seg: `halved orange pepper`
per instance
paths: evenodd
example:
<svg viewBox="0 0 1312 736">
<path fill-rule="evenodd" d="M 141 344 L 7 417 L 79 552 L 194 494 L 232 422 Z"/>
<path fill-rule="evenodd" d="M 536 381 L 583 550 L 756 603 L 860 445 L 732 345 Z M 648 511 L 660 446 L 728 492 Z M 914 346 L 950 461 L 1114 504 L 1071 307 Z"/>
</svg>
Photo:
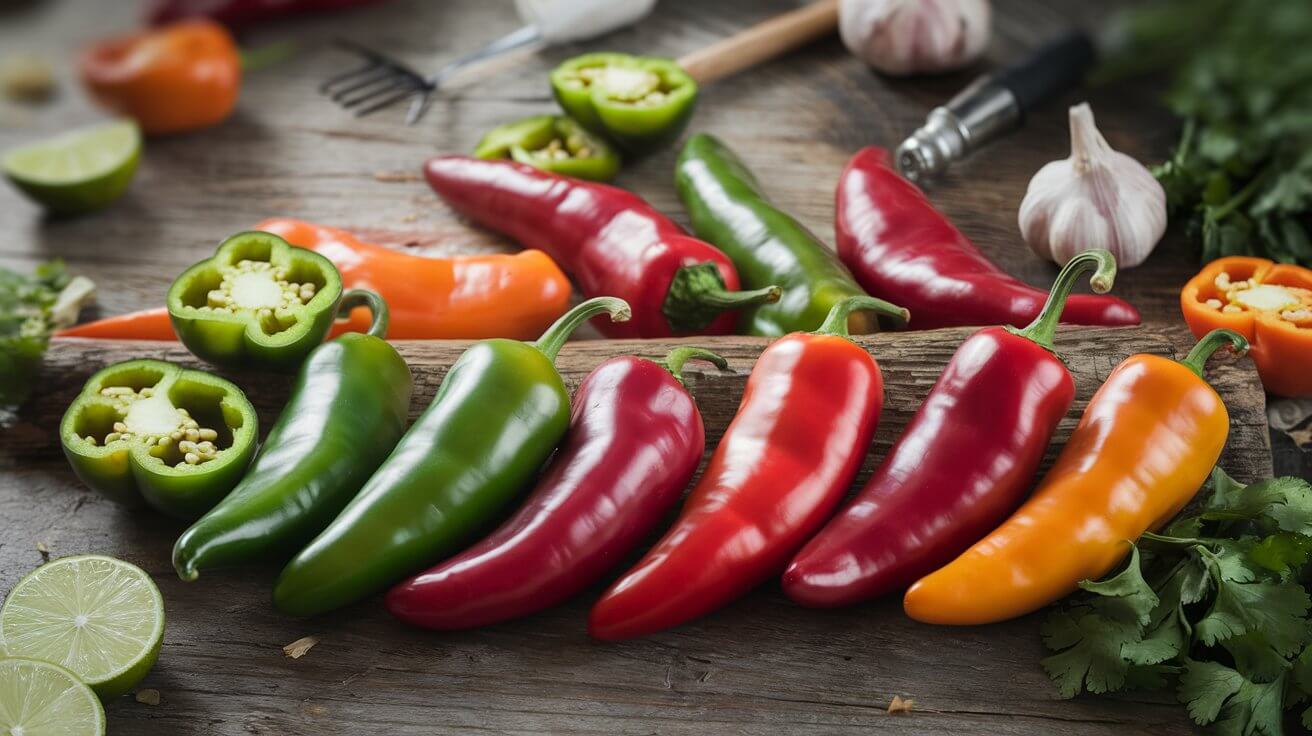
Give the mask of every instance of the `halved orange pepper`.
<svg viewBox="0 0 1312 736">
<path fill-rule="evenodd" d="M 1199 337 L 1216 328 L 1228 328 L 1240 333 L 1250 342 L 1252 356 L 1265 388 L 1272 394 L 1291 397 L 1312 396 L 1312 270 L 1294 265 L 1276 263 L 1267 259 L 1237 256 L 1219 259 L 1207 264 L 1181 291 L 1181 305 L 1184 317 L 1194 335 Z"/>
</svg>

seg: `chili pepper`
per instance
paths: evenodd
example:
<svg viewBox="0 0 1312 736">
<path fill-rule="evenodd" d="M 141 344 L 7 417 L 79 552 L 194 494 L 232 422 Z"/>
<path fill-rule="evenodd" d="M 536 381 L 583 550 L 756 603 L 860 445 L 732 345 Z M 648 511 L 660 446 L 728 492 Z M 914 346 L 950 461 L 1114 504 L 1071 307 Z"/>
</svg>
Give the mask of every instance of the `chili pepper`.
<svg viewBox="0 0 1312 736">
<path fill-rule="evenodd" d="M 723 313 L 778 298 L 778 288 L 769 285 L 749 292 L 738 292 L 738 275 L 728 257 L 713 247 L 690 236 L 638 196 L 615 187 L 553 176 L 518 163 L 449 156 L 430 159 L 424 169 L 430 186 L 457 212 L 530 248 L 538 248 L 550 254 L 574 278 L 585 296 L 615 295 L 631 304 L 635 318 L 626 324 L 602 323 L 597 327 L 610 337 L 666 337 L 677 334 L 727 334 L 733 331 L 734 316 Z"/>
<path fill-rule="evenodd" d="M 943 215 L 935 209 L 920 189 L 900 176 L 892 167 L 888 152 L 879 147 L 866 147 L 849 160 L 837 188 L 836 234 L 838 255 L 868 292 L 906 306 L 914 316 L 911 330 L 964 325 L 1025 325 L 1038 316 L 1047 294 L 1024 283 L 995 266 Z M 1071 295 L 1061 316 L 1064 323 L 1115 326 L 1140 324 L 1139 311 L 1122 300 L 1110 296 Z"/>
<path fill-rule="evenodd" d="M 569 59 L 555 68 L 550 76 L 553 93 L 566 113 L 587 128 L 614 141 L 626 152 L 642 154 L 662 147 L 677 139 L 689 121 L 696 106 L 698 91 L 696 83 L 674 60 L 655 57 L 639 57 L 618 53 L 591 53 Z"/>
<path fill-rule="evenodd" d="M 539 472 L 567 430 L 570 412 L 569 396 L 553 361 L 568 336 L 588 318 L 606 311 L 615 319 L 627 319 L 628 307 L 619 299 L 600 297 L 583 302 L 554 323 L 537 342 L 529 343 L 498 339 L 476 342 L 450 368 L 429 407 L 403 436 L 392 453 L 339 516 L 286 566 L 275 584 L 274 603 L 282 612 L 305 616 L 332 610 L 384 589 L 453 552 L 493 522 Z"/>
<path fill-rule="evenodd" d="M 249 231 L 233 235 L 220 244 L 214 256 L 187 269 L 174 281 L 167 294 L 168 311 L 176 334 L 192 354 L 217 364 L 235 367 L 250 365 L 265 367 L 298 366 L 309 352 L 321 344 L 332 325 L 342 291 L 341 277 L 329 259 L 306 249 L 295 248 L 276 235 L 261 231 Z"/>
<path fill-rule="evenodd" d="M 767 200 L 754 176 L 731 150 L 716 138 L 705 134 L 692 135 L 679 155 L 676 171 L 676 186 L 697 235 L 724 251 L 732 260 L 745 284 L 752 288 L 766 284 L 778 284 L 784 292 L 778 302 L 759 306 L 743 314 L 739 327 L 748 334 L 775 336 L 818 328 L 836 303 L 865 293 L 833 253 L 806 228 Z M 877 330 L 877 321 L 868 315 L 854 315 L 850 330 L 858 334 Z"/>
<path fill-rule="evenodd" d="M 1299 397 L 1312 395 L 1312 330 L 1312 270 L 1292 264 L 1278 264 L 1266 259 L 1247 257 L 1228 257 L 1212 261 L 1187 283 L 1181 293 L 1181 305 L 1185 320 L 1197 338 L 1218 327 L 1229 328 L 1243 335 L 1251 345 L 1251 355 L 1267 392 L 1281 396 Z"/>
<path fill-rule="evenodd" d="M 704 446 L 704 428 L 696 404 L 679 377 L 684 361 L 697 356 L 725 369 L 724 358 L 699 348 L 683 347 L 672 350 L 663 366 L 631 356 L 612 358 L 599 366 L 579 385 L 567 438 L 522 508 L 483 541 L 441 564 L 395 586 L 386 597 L 388 610 L 406 622 L 435 629 L 472 628 L 527 615 L 561 602 L 595 582 L 645 538 L 677 502 L 700 463 Z"/>
<path fill-rule="evenodd" d="M 609 181 L 618 173 L 621 163 L 619 154 L 604 140 L 586 130 L 574 120 L 562 116 L 540 115 L 496 127 L 483 137 L 472 154 L 478 159 L 510 159 L 552 173 L 595 181 Z"/>
<path fill-rule="evenodd" d="M 760 356 L 747 382 L 741 405 L 673 526 L 639 562 L 604 593 L 591 612 L 588 631 L 595 637 L 607 640 L 627 639 L 669 628 L 714 611 L 771 576 L 779 574 L 792 555 L 821 526 L 841 499 L 865 456 L 877 425 L 883 398 L 883 380 L 877 363 L 865 350 L 847 338 L 848 316 L 853 309 L 868 309 L 905 318 L 905 310 L 865 295 L 838 302 L 816 333 L 793 333 L 772 343 Z"/>
<path fill-rule="evenodd" d="M 150 30 L 104 40 L 89 47 L 81 57 L 79 67 L 83 82 L 98 103 L 108 109 L 135 119 L 145 133 L 153 135 L 177 133 L 208 127 L 228 118 L 237 100 L 241 78 L 241 61 L 238 47 L 226 28 L 210 20 L 189 20 Z"/>
<path fill-rule="evenodd" d="M 511 255 L 503 254 L 438 259 L 413 255 L 359 241 L 347 231 L 286 218 L 274 218 L 259 223 L 254 229 L 275 234 L 292 244 L 318 253 L 334 263 L 346 287 L 366 288 L 378 292 L 389 305 L 390 316 L 388 339 L 481 339 L 491 337 L 529 339 L 539 334 L 568 308 L 571 285 L 548 255 L 535 249 Z M 90 338 L 176 340 L 166 308 L 107 318 L 55 333 L 60 336 Z M 335 323 L 330 335 L 367 331 L 370 322 L 366 311 L 357 309 L 349 321 Z"/>
<path fill-rule="evenodd" d="M 1091 282 L 1098 293 L 1109 291 L 1116 272 L 1115 258 L 1105 249 L 1078 254 L 1059 272 L 1041 315 L 1025 329 L 990 327 L 975 333 L 961 345 L 892 449 L 851 503 L 822 529 L 794 559 L 783 575 L 783 590 L 793 601 L 810 606 L 847 605 L 902 588 L 947 563 L 993 529 L 1017 508 L 1029 488 L 1055 429 L 1074 399 L 1074 381 L 1051 343 L 1066 298 L 1080 273 L 1097 268 Z"/>
<path fill-rule="evenodd" d="M 1129 543 L 1166 523 L 1187 504 L 1210 474 L 1224 446 L 1230 423 L 1222 398 L 1201 378 L 1205 361 L 1226 342 L 1242 353 L 1247 347 L 1246 339 L 1231 330 L 1216 330 L 1205 335 L 1181 362 L 1153 355 L 1133 355 L 1118 366 L 1091 400 L 1069 441 L 1031 498 L 998 528 L 947 565 L 916 582 L 907 592 L 903 604 L 908 616 L 925 623 L 967 625 L 990 623 L 1025 615 L 1074 591 L 1081 580 L 1102 578 L 1129 552 Z"/>
<path fill-rule="evenodd" d="M 258 421 L 253 408 L 239 388 L 227 380 L 160 361 L 143 359 L 123 362 L 105 368 L 91 376 L 64 415 L 60 427 L 61 445 L 76 475 L 92 489 L 119 503 L 135 507 L 143 500 L 156 509 L 178 518 L 195 519 L 219 501 L 239 482 L 254 452 L 258 435 Z"/>
<path fill-rule="evenodd" d="M 364 334 L 347 334 L 315 348 L 304 362 L 285 408 L 241 482 L 214 508 L 181 535 L 173 548 L 173 564 L 180 578 L 195 581 L 201 569 L 289 557 L 329 524 L 387 457 L 405 430 L 412 385 L 411 373 L 398 352 L 382 339 L 389 319 L 385 303 L 374 293 L 353 289 L 342 296 L 341 311 L 366 304 L 374 316 L 370 330 Z"/>
<path fill-rule="evenodd" d="M 290 16 L 315 14 L 377 3 L 380 0 L 152 0 L 146 15 L 149 23 L 157 25 L 187 18 L 208 17 L 235 29 Z"/>
</svg>

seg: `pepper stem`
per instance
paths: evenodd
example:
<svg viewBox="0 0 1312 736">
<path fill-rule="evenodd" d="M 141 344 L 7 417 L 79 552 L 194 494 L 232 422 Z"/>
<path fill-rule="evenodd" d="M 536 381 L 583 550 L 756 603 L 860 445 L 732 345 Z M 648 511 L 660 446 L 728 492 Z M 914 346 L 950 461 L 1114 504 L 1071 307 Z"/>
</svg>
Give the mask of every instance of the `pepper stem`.
<svg viewBox="0 0 1312 736">
<path fill-rule="evenodd" d="M 290 39 L 271 43 L 255 48 L 242 50 L 239 54 L 239 59 L 242 72 L 247 73 L 264 69 L 279 64 L 292 58 L 299 50 L 298 44 Z"/>
<path fill-rule="evenodd" d="M 626 301 L 613 297 L 594 297 L 579 304 L 564 314 L 544 332 L 542 336 L 532 345 L 545 354 L 552 362 L 556 359 L 558 352 L 574 331 L 589 319 L 604 312 L 608 313 L 612 322 L 625 322 L 631 318 L 631 309 Z"/>
<path fill-rule="evenodd" d="M 1206 361 L 1219 349 L 1228 344 L 1239 357 L 1246 354 L 1249 348 L 1248 340 L 1240 334 L 1230 329 L 1219 328 L 1213 330 L 1202 337 L 1191 350 L 1184 359 L 1179 362 L 1201 378 Z"/>
<path fill-rule="evenodd" d="M 844 337 L 849 337 L 848 319 L 851 313 L 857 310 L 868 310 L 897 320 L 904 324 L 909 321 L 910 315 L 908 310 L 880 299 L 868 296 L 852 296 L 834 304 L 823 323 L 813 334 L 826 334 Z"/>
<path fill-rule="evenodd" d="M 365 289 L 350 289 L 344 292 L 339 302 L 337 318 L 342 319 L 346 318 L 354 308 L 363 306 L 369 309 L 371 313 L 371 323 L 366 333 L 374 337 L 385 338 L 389 323 L 389 309 L 384 299 L 378 293 Z"/>
<path fill-rule="evenodd" d="M 777 301 L 781 294 L 780 288 L 772 285 L 761 289 L 738 291 L 727 290 L 717 265 L 711 261 L 679 268 L 672 280 L 662 306 L 662 312 L 674 332 L 697 332 L 707 327 L 725 311 L 735 310 Z"/>
<path fill-rule="evenodd" d="M 1117 267 L 1115 257 L 1106 249 L 1095 249 L 1079 253 L 1067 262 L 1055 279 L 1041 312 L 1029 325 L 1022 329 L 1007 328 L 1012 333 L 1031 340 L 1049 351 L 1053 351 L 1053 341 L 1056 329 L 1068 298 L 1078 277 L 1085 271 L 1095 270 L 1089 282 L 1096 293 L 1106 293 L 1113 285 Z"/>
<path fill-rule="evenodd" d="M 679 347 L 671 350 L 667 355 L 664 361 L 664 366 L 681 384 L 685 384 L 682 374 L 682 370 L 687 360 L 692 359 L 702 359 L 710 362 L 721 370 L 726 370 L 728 366 L 727 360 L 715 353 L 699 347 Z"/>
</svg>

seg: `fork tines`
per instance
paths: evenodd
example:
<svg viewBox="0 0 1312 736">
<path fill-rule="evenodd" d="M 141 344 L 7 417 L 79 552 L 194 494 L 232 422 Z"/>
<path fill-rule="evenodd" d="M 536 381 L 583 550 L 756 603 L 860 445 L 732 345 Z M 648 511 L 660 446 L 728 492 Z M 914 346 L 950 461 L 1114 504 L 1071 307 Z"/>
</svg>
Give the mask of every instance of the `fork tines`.
<svg viewBox="0 0 1312 736">
<path fill-rule="evenodd" d="M 337 39 L 336 45 L 363 58 L 364 64 L 330 78 L 320 85 L 319 91 L 346 109 L 354 110 L 356 117 L 362 117 L 385 108 L 412 96 L 418 96 L 412 105 L 407 122 L 412 123 L 423 112 L 428 94 L 435 88 L 434 83 L 407 65 L 372 49 L 345 39 Z"/>
</svg>

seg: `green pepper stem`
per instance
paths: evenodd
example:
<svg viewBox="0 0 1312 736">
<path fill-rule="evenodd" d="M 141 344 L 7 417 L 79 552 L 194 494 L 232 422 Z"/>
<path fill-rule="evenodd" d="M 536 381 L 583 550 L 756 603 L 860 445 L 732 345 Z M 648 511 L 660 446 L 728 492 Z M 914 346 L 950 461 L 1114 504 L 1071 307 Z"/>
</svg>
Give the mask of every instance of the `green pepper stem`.
<svg viewBox="0 0 1312 736">
<path fill-rule="evenodd" d="M 337 314 L 337 319 L 346 319 L 354 308 L 362 306 L 367 307 L 371 313 L 371 325 L 365 333 L 375 337 L 385 338 L 389 323 L 389 309 L 384 299 L 377 293 L 369 290 L 356 288 L 345 291 L 340 299 Z"/>
<path fill-rule="evenodd" d="M 1117 267 L 1115 257 L 1106 249 L 1095 249 L 1079 253 L 1068 261 L 1056 277 L 1041 312 L 1029 325 L 1022 329 L 1008 329 L 1012 333 L 1028 339 L 1048 350 L 1053 351 L 1053 342 L 1056 329 L 1068 298 L 1078 277 L 1087 270 L 1095 270 L 1089 282 L 1096 293 L 1106 293 L 1113 285 Z"/>
<path fill-rule="evenodd" d="M 560 349 L 576 329 L 589 319 L 604 312 L 608 313 L 612 322 L 625 322 L 631 318 L 631 309 L 626 301 L 613 297 L 594 297 L 579 304 L 567 312 L 548 328 L 538 340 L 532 344 L 554 362 Z"/>
<path fill-rule="evenodd" d="M 1179 362 L 1201 378 L 1206 361 L 1219 349 L 1227 344 L 1233 349 L 1237 356 L 1241 356 L 1247 353 L 1249 346 L 1247 339 L 1240 334 L 1230 329 L 1218 328 L 1204 335 L 1191 350 L 1184 359 Z"/>
<path fill-rule="evenodd" d="M 905 323 L 911 318 L 908 310 L 878 298 L 867 296 L 852 296 L 835 303 L 823 323 L 813 334 L 825 334 L 845 337 L 849 337 L 848 318 L 852 312 L 858 310 L 869 310 Z"/>
<path fill-rule="evenodd" d="M 689 346 L 673 348 L 664 359 L 664 366 L 680 384 L 685 384 L 682 372 L 685 362 L 691 359 L 702 359 L 710 362 L 721 370 L 726 370 L 728 366 L 727 360 L 715 353 L 702 348 Z"/>
<path fill-rule="evenodd" d="M 778 301 L 781 294 L 780 288 L 774 285 L 758 289 L 743 291 L 731 291 L 726 288 L 718 266 L 710 261 L 679 268 L 668 288 L 662 311 L 674 332 L 699 332 L 711 324 L 725 311 L 742 309 L 760 304 Z"/>
<path fill-rule="evenodd" d="M 252 49 L 243 49 L 239 55 L 240 66 L 243 73 L 261 70 L 281 63 L 292 58 L 299 50 L 298 44 L 290 39 L 271 43 Z"/>
</svg>

